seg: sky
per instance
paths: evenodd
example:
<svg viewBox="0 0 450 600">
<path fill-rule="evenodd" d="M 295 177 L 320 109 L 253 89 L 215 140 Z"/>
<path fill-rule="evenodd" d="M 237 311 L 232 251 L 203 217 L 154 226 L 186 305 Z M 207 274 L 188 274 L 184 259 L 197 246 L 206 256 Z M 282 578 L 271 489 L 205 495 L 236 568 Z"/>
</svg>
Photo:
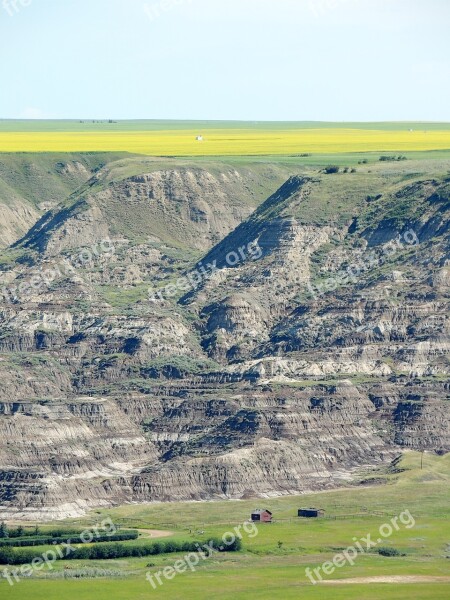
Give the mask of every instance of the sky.
<svg viewBox="0 0 450 600">
<path fill-rule="evenodd" d="M 394 120 L 450 121 L 450 0 L 0 0 L 0 118 L 173 119 L 375 121 Z"/>
</svg>

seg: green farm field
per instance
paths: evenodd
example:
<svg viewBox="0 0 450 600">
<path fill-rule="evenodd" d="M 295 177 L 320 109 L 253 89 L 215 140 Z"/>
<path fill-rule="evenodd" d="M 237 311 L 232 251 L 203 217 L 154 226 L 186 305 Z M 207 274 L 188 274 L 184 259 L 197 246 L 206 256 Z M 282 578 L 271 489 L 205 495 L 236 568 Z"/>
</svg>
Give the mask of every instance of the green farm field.
<svg viewBox="0 0 450 600">
<path fill-rule="evenodd" d="M 108 517 L 123 528 L 139 528 L 142 543 L 147 542 L 151 530 L 165 530 L 172 535 L 165 539 L 200 540 L 223 535 L 246 521 L 252 511 L 258 504 L 273 510 L 275 521 L 270 524 L 259 524 L 257 536 L 244 534 L 241 552 L 217 554 L 201 564 L 195 572 L 181 573 L 155 590 L 145 578 L 147 571 L 153 574 L 173 564 L 183 554 L 169 554 L 140 558 L 131 558 L 102 561 L 59 561 L 52 572 L 40 573 L 11 587 L 6 581 L 0 580 L 1 598 L 16 600 L 31 597 L 38 600 L 77 599 L 116 600 L 154 598 L 172 598 L 176 600 L 231 599 L 343 599 L 366 600 L 391 599 L 438 600 L 450 597 L 450 534 L 448 493 L 450 486 L 450 455 L 440 457 L 429 454 L 422 455 L 408 451 L 400 461 L 377 472 L 359 473 L 349 488 L 295 497 L 223 502 L 128 505 L 109 510 L 92 511 L 85 519 L 68 521 L 67 525 L 79 527 L 96 524 Z M 357 557 L 354 565 L 347 564 L 328 576 L 323 576 L 324 582 L 313 585 L 305 574 L 305 568 L 315 569 L 358 540 L 370 534 L 377 540 L 380 526 L 407 510 L 416 524 L 408 520 L 378 546 L 398 550 L 399 556 L 382 556 L 374 549 Z M 317 506 L 325 509 L 326 518 L 315 520 L 299 519 L 296 515 L 300 506 Z M 80 580 L 72 579 L 69 572 L 87 567 L 98 570 L 96 577 Z M 44 549 L 35 547 L 38 556 Z"/>
<path fill-rule="evenodd" d="M 317 121 L 249 121 L 209 120 L 101 120 L 90 119 L 54 120 L 38 119 L 40 120 L 0 119 L 0 132 L 94 132 L 111 131 L 115 132 L 132 131 L 142 132 L 191 130 L 204 131 L 223 129 L 240 129 L 260 131 L 274 131 L 320 129 L 348 129 L 394 131 L 450 131 L 450 122 L 418 122 L 412 121 L 394 122 L 339 122 Z"/>
</svg>

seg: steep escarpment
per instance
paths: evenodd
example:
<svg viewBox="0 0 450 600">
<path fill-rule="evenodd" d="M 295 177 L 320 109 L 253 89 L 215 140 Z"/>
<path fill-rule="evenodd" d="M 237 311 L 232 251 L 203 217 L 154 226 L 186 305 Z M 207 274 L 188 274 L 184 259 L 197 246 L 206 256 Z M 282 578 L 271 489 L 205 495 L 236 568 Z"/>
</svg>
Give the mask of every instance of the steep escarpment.
<svg viewBox="0 0 450 600">
<path fill-rule="evenodd" d="M 285 178 L 286 167 L 264 165 L 236 166 L 232 164 L 128 158 L 104 166 L 44 215 L 4 256 L 0 274 L 0 516 L 36 519 L 79 515 L 93 507 L 128 502 L 254 497 L 333 487 L 349 481 L 357 468 L 387 462 L 407 447 L 446 453 L 450 450 L 449 391 L 449 260 L 450 184 L 441 164 L 372 165 L 333 175 L 301 167 Z"/>
<path fill-rule="evenodd" d="M 259 176 L 259 186 L 255 182 L 255 173 L 229 166 L 207 168 L 194 165 L 156 170 L 153 164 L 149 163 L 149 172 L 124 176 L 120 163 L 109 170 L 104 169 L 93 177 L 75 194 L 48 214 L 17 244 L 20 248 L 37 250 L 51 257 L 107 238 L 168 244 L 172 247 L 201 251 L 207 250 L 237 226 L 250 214 L 262 197 L 262 193 L 273 188 L 280 179 L 282 170 L 268 170 Z"/>
<path fill-rule="evenodd" d="M 236 388 L 234 395 L 217 400 L 213 389 L 198 393 L 193 389 L 179 389 L 176 396 L 168 390 L 155 398 L 148 396 L 129 396 L 124 400 L 78 398 L 71 402 L 35 403 L 0 403 L 3 477 L 0 483 L 2 512 L 17 513 L 28 518 L 46 513 L 61 516 L 78 514 L 87 507 L 102 503 L 128 500 L 143 501 L 221 497 L 237 498 L 252 494 L 284 493 L 337 485 L 345 470 L 351 470 L 360 464 L 380 461 L 393 454 L 370 424 L 369 416 L 373 410 L 373 404 L 351 385 L 305 391 L 256 392 L 244 386 Z M 18 451 L 13 449 L 14 439 L 26 438 Z M 78 495 L 69 502 L 74 489 Z M 56 504 L 63 498 L 62 507 Z"/>
<path fill-rule="evenodd" d="M 260 250 L 234 264 L 225 265 L 182 300 L 198 314 L 202 324 L 203 346 L 212 358 L 234 362 L 266 358 L 272 364 L 274 355 L 282 355 L 285 360 L 278 361 L 278 374 L 304 376 L 350 372 L 353 364 L 354 373 L 408 373 L 420 375 L 448 374 L 449 329 L 448 314 L 448 266 L 449 256 L 448 225 L 450 219 L 448 182 L 421 182 L 400 191 L 394 191 L 374 209 L 373 202 L 366 203 L 366 209 L 342 227 L 337 219 L 326 224 L 305 223 L 300 214 L 320 188 L 320 183 L 296 177 L 292 179 L 233 233 L 207 255 L 206 261 L 234 255 L 238 247 L 246 248 L 252 243 Z"/>
<path fill-rule="evenodd" d="M 140 502 L 221 498 L 245 498 L 260 495 L 284 494 L 331 488 L 350 481 L 352 472 L 362 465 L 376 465 L 391 459 L 403 448 L 416 447 L 448 451 L 449 424 L 443 418 L 448 402 L 448 385 L 415 381 L 400 388 L 392 382 L 355 385 L 348 381 L 301 387 L 285 385 L 263 387 L 243 382 L 220 389 L 198 378 L 193 386 L 188 381 L 151 386 L 145 394 L 128 393 L 121 398 L 104 397 L 100 399 L 77 397 L 70 401 L 0 403 L 0 422 L 2 475 L 0 479 L 1 510 L 3 515 L 24 518 L 58 518 L 80 515 L 89 508 L 130 501 Z M 19 438 L 24 440 L 18 449 L 14 442 Z"/>
</svg>

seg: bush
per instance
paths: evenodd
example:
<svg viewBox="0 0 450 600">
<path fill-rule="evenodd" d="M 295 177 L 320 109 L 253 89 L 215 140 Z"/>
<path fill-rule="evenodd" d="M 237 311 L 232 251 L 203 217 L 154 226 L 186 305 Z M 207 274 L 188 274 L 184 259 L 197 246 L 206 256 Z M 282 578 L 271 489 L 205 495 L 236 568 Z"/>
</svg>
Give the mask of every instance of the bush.
<svg viewBox="0 0 450 600">
<path fill-rule="evenodd" d="M 0 564 L 19 564 L 12 561 L 15 559 L 15 555 L 12 549 L 10 548 L 6 548 L 4 549 L 0 549 Z"/>
<path fill-rule="evenodd" d="M 377 551 L 380 555 L 388 557 L 397 556 L 405 556 L 405 555 L 395 548 L 387 547 L 380 547 Z"/>
<path fill-rule="evenodd" d="M 379 194 L 375 196 L 368 195 L 366 198 L 366 200 L 369 204 L 369 202 L 377 201 L 382 198 L 382 194 Z"/>
<path fill-rule="evenodd" d="M 339 167 L 335 165 L 326 166 L 323 172 L 326 174 L 332 174 L 339 173 Z"/>
</svg>

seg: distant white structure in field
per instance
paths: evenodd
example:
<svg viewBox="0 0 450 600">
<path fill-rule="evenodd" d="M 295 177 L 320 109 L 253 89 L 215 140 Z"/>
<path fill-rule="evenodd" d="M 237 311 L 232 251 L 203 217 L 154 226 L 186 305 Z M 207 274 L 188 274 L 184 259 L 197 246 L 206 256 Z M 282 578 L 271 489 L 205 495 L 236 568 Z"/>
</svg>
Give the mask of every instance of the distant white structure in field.
<svg viewBox="0 0 450 600">
<path fill-rule="evenodd" d="M 196 141 L 201 142 L 204 140 L 203 136 L 201 135 L 199 135 L 196 137 Z"/>
</svg>

